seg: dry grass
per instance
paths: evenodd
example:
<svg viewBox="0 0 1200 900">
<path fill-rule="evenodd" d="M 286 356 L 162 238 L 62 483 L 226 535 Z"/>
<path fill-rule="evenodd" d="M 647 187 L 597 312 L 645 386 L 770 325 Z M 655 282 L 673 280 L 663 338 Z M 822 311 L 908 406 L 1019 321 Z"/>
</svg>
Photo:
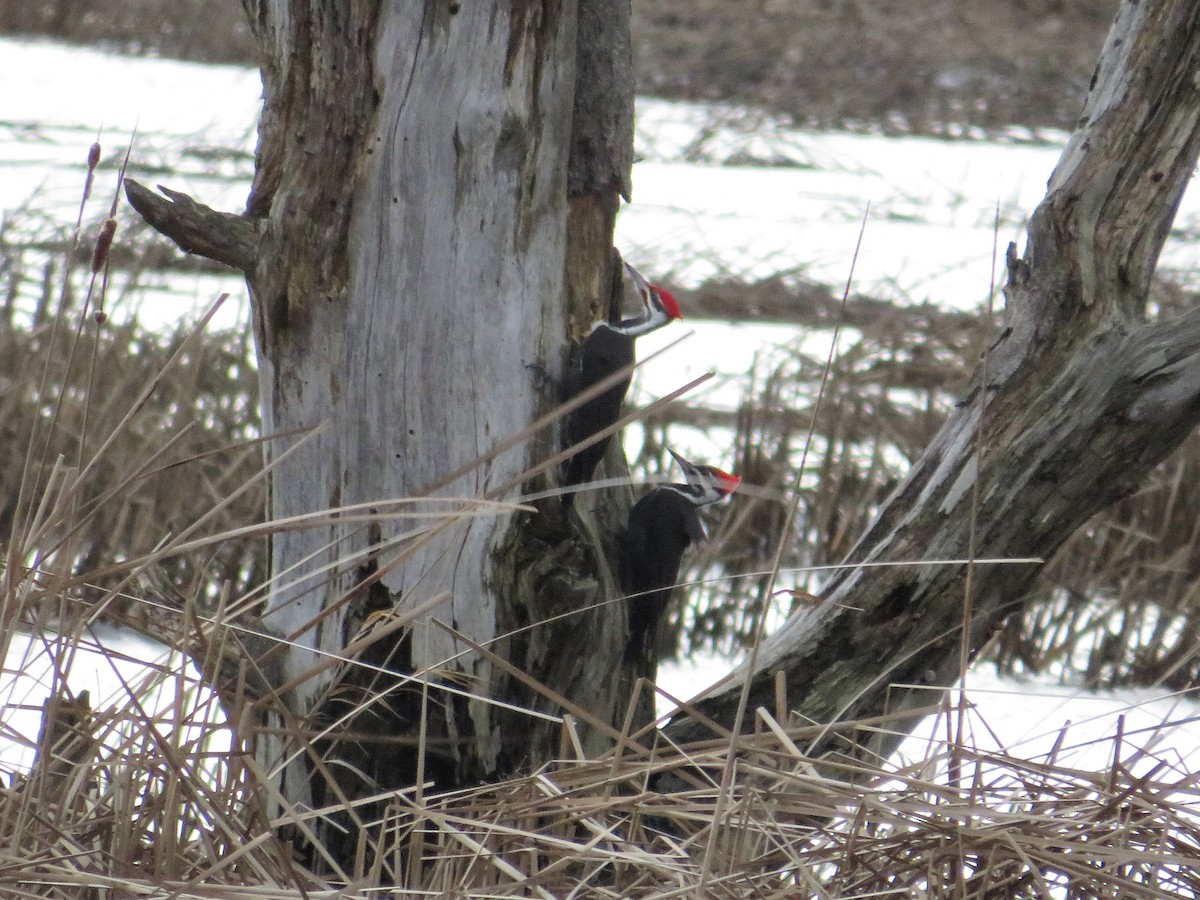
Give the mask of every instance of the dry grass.
<svg viewBox="0 0 1200 900">
<path fill-rule="evenodd" d="M 28 771 L 10 771 L 0 794 L 0 893 L 12 898 L 621 897 L 1179 897 L 1200 893 L 1197 777 L 1150 748 L 1156 736 L 1116 737 L 1102 745 L 1111 763 L 1094 771 L 1059 763 L 1058 747 L 1033 760 L 941 741 L 910 765 L 854 763 L 849 755 L 809 759 L 802 748 L 832 730 L 847 751 L 882 729 L 907 730 L 908 720 L 834 723 L 797 722 L 782 695 L 773 709 L 748 710 L 747 734 L 676 747 L 651 734 L 627 735 L 598 759 L 583 757 L 571 715 L 563 716 L 563 759 L 521 777 L 444 795 L 424 785 L 355 802 L 365 821 L 353 865 L 329 878 L 304 869 L 274 834 L 280 824 L 302 827 L 317 817 L 346 818 L 347 809 L 286 810 L 272 821 L 266 811 L 278 797 L 249 748 L 255 733 L 254 695 L 244 663 L 218 699 L 201 685 L 182 650 L 203 661 L 253 624 L 254 566 L 220 566 L 222 545 L 262 539 L 264 527 L 237 532 L 231 499 L 254 491 L 260 474 L 225 464 L 198 480 L 212 491 L 180 524 L 169 524 L 157 498 L 186 489 L 178 468 L 221 456 L 183 447 L 186 416 L 217 423 L 225 389 L 204 385 L 213 363 L 182 375 L 207 345 L 201 331 L 178 335 L 131 369 L 130 342 L 155 342 L 84 313 L 103 305 L 104 259 L 83 268 L 97 283 L 73 306 L 61 288 L 57 310 L 33 325 L 37 366 L 10 372 L 12 413 L 27 407 L 25 456 L 10 458 L 9 539 L 0 594 L 0 638 L 6 646 L 22 629 L 53 659 L 39 734 L 13 734 L 37 751 Z M 838 360 L 816 432 L 831 449 L 816 457 L 801 505 L 813 562 L 835 558 L 878 497 L 879 485 L 936 423 L 946 401 L 938 379 L 966 367 L 966 344 L 865 330 L 858 346 Z M 91 621 L 127 596 L 148 599 L 135 580 L 178 565 L 192 576 L 173 578 L 166 591 L 180 596 L 157 632 L 173 650 L 103 697 L 70 692 L 64 675 L 88 647 Z M 795 360 L 764 368 L 742 419 L 741 471 L 762 486 L 779 486 L 814 393 Z M 760 516 L 769 535 L 773 506 L 750 500 L 733 509 L 722 537 L 736 551 L 728 569 L 751 562 L 744 524 Z M 1187 473 L 1171 479 L 1167 511 L 1176 515 Z M 430 520 L 438 528 L 479 510 L 464 508 Z"/>
<path fill-rule="evenodd" d="M 256 483 L 261 465 L 231 466 L 230 459 L 250 460 L 250 449 L 233 447 L 214 464 L 215 434 L 198 441 L 196 435 L 236 418 L 243 445 L 254 427 L 244 383 L 233 377 L 247 356 L 216 340 L 202 341 L 203 326 L 163 338 L 148 334 L 133 322 L 117 323 L 106 314 L 112 243 L 117 234 L 117 184 L 107 213 L 96 229 L 83 227 L 100 153 L 98 144 L 91 149 L 79 215 L 63 261 L 43 268 L 41 295 L 33 310 L 20 308 L 22 265 L 9 265 L 9 316 L 4 331 L 5 425 L 4 524 L 7 537 L 0 597 L 0 651 L 19 668 L 6 674 L 6 708 L 14 714 L 26 698 L 17 672 L 30 674 L 29 650 L 16 655 L 21 631 L 50 664 L 39 688 L 47 692 L 40 734 L 21 733 L 6 714 L 6 740 L 37 749 L 30 771 L 10 771 L 0 802 L 6 896 L 112 897 L 130 889 L 131 875 L 152 872 L 159 881 L 187 881 L 217 861 L 231 881 L 271 883 L 288 870 L 276 844 L 266 853 L 246 854 L 246 831 L 264 832 L 253 768 L 235 743 L 211 692 L 201 691 L 182 652 L 138 661 L 137 674 L 94 708 L 88 690 L 72 694 L 66 679 L 90 643 L 90 624 L 101 614 L 143 621 L 153 607 L 129 590 L 141 576 L 190 578 L 198 587 L 185 609 L 169 611 L 177 647 L 195 647 L 196 609 L 217 605 L 205 590 L 211 585 L 240 586 L 253 579 L 254 564 L 237 552 L 225 559 L 216 542 L 199 555 L 179 551 L 198 524 L 219 530 L 240 492 Z M 180 499 L 204 492 L 205 515 L 192 515 Z"/>
<path fill-rule="evenodd" d="M 1012 126 L 1073 128 L 1098 53 L 1117 6 L 1115 0 L 1065 0 L 989 3 L 939 0 L 916 7 L 880 0 L 849 2 L 801 3 L 766 0 L 750 6 L 711 0 L 646 0 L 633 6 L 638 92 L 668 98 L 748 104 L 784 114 L 803 125 L 941 134 L 971 126 L 988 130 Z"/>
<path fill-rule="evenodd" d="M 150 714 L 132 685 L 125 704 L 89 710 L 85 701 L 60 697 L 50 701 L 37 763 L 0 796 L 0 888 L 5 896 L 66 898 L 108 896 L 301 898 L 306 897 L 790 897 L 949 896 L 964 897 L 1190 897 L 1200 888 L 1196 778 L 1159 758 L 1148 765 L 1131 742 L 1111 741 L 1112 766 L 1094 771 L 1057 765 L 1053 753 L 1033 761 L 943 744 L 899 771 L 846 763 L 837 778 L 821 774 L 798 747 L 826 729 L 756 711 L 753 732 L 737 741 L 733 786 L 724 795 L 715 783 L 731 752 L 726 736 L 684 747 L 628 745 L 599 759 L 567 758 L 522 777 L 447 795 L 405 790 L 360 800 L 364 814 L 382 806 L 383 814 L 367 820 L 354 866 L 333 879 L 317 877 L 299 867 L 273 835 L 260 804 L 268 789 L 250 755 L 217 724 L 204 703 Z M 845 737 L 890 726 L 878 721 L 839 726 Z M 281 822 L 340 812 L 335 808 L 304 815 L 294 810 Z M 839 771 L 836 759 L 826 758 L 821 771 Z"/>
<path fill-rule="evenodd" d="M 155 0 L 108 0 L 83 4 L 70 0 L 0 0 L 0 32 L 47 35 L 59 39 L 104 45 L 122 52 L 159 54 L 217 62 L 254 62 L 255 46 L 241 5 L 235 0 L 181 0 L 165 5 Z"/>
<path fill-rule="evenodd" d="M 32 530 L 33 500 L 55 480 L 75 511 L 69 531 L 54 534 L 51 553 L 68 544 L 74 572 L 101 573 L 82 590 L 94 602 L 127 576 L 122 572 L 102 573 L 113 561 L 145 558 L 169 536 L 215 534 L 261 519 L 266 495 L 255 475 L 263 466 L 258 436 L 257 379 L 250 336 L 242 330 L 210 333 L 185 324 L 166 332 L 147 329 L 132 314 L 109 315 L 155 278 L 161 249 L 130 224 L 110 196 L 83 204 L 74 228 L 49 228 L 30 210 L 8 216 L 0 236 L 0 288 L 7 303 L 0 327 L 0 382 L 7 386 L 0 401 L 0 527 L 44 545 L 49 532 Z M 265 579 L 265 543 L 260 535 L 159 560 L 153 578 L 212 601 L 226 583 L 237 593 Z M 119 594 L 109 596 L 104 614 L 118 620 L 146 618 L 150 609 Z M 119 238 L 95 260 L 98 240 L 115 231 Z M 98 204 L 108 207 L 98 220 L 91 210 Z"/>
</svg>

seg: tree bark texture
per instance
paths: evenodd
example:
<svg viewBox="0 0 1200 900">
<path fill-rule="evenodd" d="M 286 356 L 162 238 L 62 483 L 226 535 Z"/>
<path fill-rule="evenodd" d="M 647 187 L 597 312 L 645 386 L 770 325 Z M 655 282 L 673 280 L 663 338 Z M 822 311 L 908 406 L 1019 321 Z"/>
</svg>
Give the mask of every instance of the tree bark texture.
<svg viewBox="0 0 1200 900">
<path fill-rule="evenodd" d="M 820 604 L 803 607 L 761 645 L 755 672 L 745 667 L 699 702 L 699 711 L 728 727 L 749 679 L 748 708 L 775 708 L 777 671 L 784 673 L 789 708 L 804 722 L 826 723 L 913 711 L 934 703 L 959 674 L 961 647 L 974 654 L 1020 602 L 1038 573 L 1039 565 L 975 565 L 968 599 L 968 565 L 943 560 L 1049 557 L 1094 513 L 1134 490 L 1200 421 L 1200 309 L 1165 322 L 1147 316 L 1146 299 L 1158 256 L 1200 150 L 1200 7 L 1188 0 L 1149 4 L 1131 0 L 1121 7 L 1104 49 L 1081 120 L 1049 182 L 1048 193 L 1029 224 L 1024 255 L 1008 249 L 1005 327 L 976 375 L 972 391 L 948 421 L 822 593 Z M 893 720 L 885 730 L 855 741 L 833 736 L 810 747 L 811 753 L 883 757 L 898 744 L 906 725 Z M 681 716 L 666 729 L 677 742 L 713 735 L 702 723 Z M 963 621 L 969 617 L 969 633 L 962 643 Z"/>
<path fill-rule="evenodd" d="M 561 709 L 541 718 L 486 703 L 490 696 L 518 706 L 550 705 L 471 647 L 474 641 L 610 722 L 619 720 L 617 659 L 623 635 L 623 610 L 609 604 L 542 629 L 530 625 L 613 597 L 604 548 L 575 533 L 551 502 L 536 516 L 480 508 L 471 516 L 446 517 L 476 498 L 514 499 L 522 472 L 559 451 L 557 428 L 547 428 L 494 456 L 489 451 L 555 406 L 567 343 L 608 299 L 615 264 L 610 235 L 619 192 L 627 192 L 632 151 L 632 84 L 628 39 L 629 5 L 585 0 L 514 0 L 510 4 L 246 2 L 263 54 L 264 103 L 250 216 L 263 218 L 256 262 L 249 274 L 260 354 L 264 430 L 317 429 L 297 447 L 273 446 L 270 514 L 274 520 L 365 503 L 370 523 L 346 514 L 321 527 L 281 531 L 272 544 L 274 587 L 264 624 L 292 639 L 282 674 L 292 724 L 335 728 L 287 770 L 282 794 L 298 804 L 329 802 L 411 783 L 418 770 L 444 785 L 471 782 L 558 752 Z M 385 617 L 406 617 L 444 593 L 444 601 L 396 638 L 356 644 L 360 666 L 321 666 Z M 403 509 L 424 514 L 416 520 L 389 518 L 390 500 L 447 497 Z M 386 673 L 431 672 L 429 694 Z M 276 763 L 295 748 L 265 737 L 266 756 Z M 434 751 L 421 771 L 413 747 L 422 734 Z M 340 783 L 307 793 L 312 768 Z M 320 754 L 348 765 L 323 767 Z"/>
</svg>

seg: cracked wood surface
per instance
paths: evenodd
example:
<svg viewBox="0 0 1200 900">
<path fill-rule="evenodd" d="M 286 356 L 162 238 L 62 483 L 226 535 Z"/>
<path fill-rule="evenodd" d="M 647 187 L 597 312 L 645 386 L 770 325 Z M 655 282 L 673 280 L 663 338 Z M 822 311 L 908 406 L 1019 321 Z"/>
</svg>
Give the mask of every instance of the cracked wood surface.
<svg viewBox="0 0 1200 900">
<path fill-rule="evenodd" d="M 435 495 L 444 501 L 405 509 L 426 516 L 361 526 L 353 517 L 273 535 L 272 568 L 278 578 L 263 623 L 292 641 L 279 676 L 292 720 L 318 728 L 346 711 L 346 673 L 326 664 L 384 611 L 400 617 L 448 591 L 433 615 L 452 627 L 436 627 L 426 612 L 411 633 L 364 645 L 358 660 L 372 666 L 353 688 L 389 697 L 354 723 L 355 734 L 413 735 L 419 714 L 381 672 L 432 669 L 456 691 L 435 694 L 429 708 L 430 745 L 440 748 L 426 770 L 444 784 L 467 782 L 558 753 L 559 721 L 501 712 L 487 698 L 546 705 L 453 635 L 491 647 L 502 631 L 585 605 L 593 612 L 497 643 L 493 649 L 608 722 L 618 721 L 628 692 L 609 660 L 623 644 L 624 609 L 602 601 L 604 557 L 560 519 L 555 527 L 567 539 L 542 555 L 567 560 L 568 571 L 522 564 L 543 547 L 547 529 L 510 529 L 511 513 L 482 510 L 450 523 L 445 511 L 491 493 L 560 448 L 554 428 L 491 459 L 488 452 L 560 400 L 534 369 L 560 376 L 571 317 L 590 322 L 613 267 L 612 226 L 619 191 L 628 191 L 632 153 L 632 82 L 627 5 L 588 0 L 562 3 L 337 5 L 245 0 L 252 27 L 263 49 L 264 96 L 254 185 L 245 217 L 217 213 L 176 192 L 131 188 L 138 209 L 184 248 L 247 270 L 259 356 L 265 433 L 311 432 L 297 447 L 272 443 L 271 519 L 284 520 L 322 509 Z M 326 745 L 317 749 L 338 760 L 336 790 L 355 796 L 411 782 L 417 769 L 412 751 Z M 302 753 L 283 775 L 283 796 L 305 806 L 324 800 Z M 259 756 L 270 768 L 287 755 L 278 718 L 260 735 Z M 580 642 L 577 654 L 551 652 L 569 638 Z"/>
</svg>

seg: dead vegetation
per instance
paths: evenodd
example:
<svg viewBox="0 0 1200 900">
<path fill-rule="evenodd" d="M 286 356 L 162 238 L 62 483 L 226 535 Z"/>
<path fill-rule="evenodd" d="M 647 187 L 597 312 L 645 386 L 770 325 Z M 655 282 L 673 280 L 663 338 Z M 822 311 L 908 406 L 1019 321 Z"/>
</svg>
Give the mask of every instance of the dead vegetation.
<svg viewBox="0 0 1200 900">
<path fill-rule="evenodd" d="M 0 638 L 7 649 L 23 633 L 54 662 L 35 696 L 4 697 L 6 708 L 43 706 L 39 729 L 6 734 L 34 751 L 30 767 L 8 767 L 0 797 L 0 887 L 7 897 L 346 897 L 751 897 L 913 895 L 984 897 L 1194 896 L 1200 887 L 1194 861 L 1200 853 L 1195 776 L 1154 748 L 1158 734 L 1118 735 L 1103 744 L 1111 764 L 1094 771 L 1059 761 L 1067 730 L 1044 757 L 982 752 L 953 735 L 987 727 L 966 705 L 932 702 L 948 734 L 913 763 L 844 761 L 844 780 L 820 775 L 800 748 L 833 727 L 846 749 L 891 726 L 888 719 L 830 725 L 797 720 L 783 695 L 734 743 L 725 732 L 683 747 L 657 742 L 653 734 L 622 734 L 607 755 L 585 758 L 572 716 L 562 716 L 562 761 L 527 775 L 466 792 L 439 794 L 427 784 L 362 800 L 358 809 L 288 810 L 271 820 L 269 772 L 251 753 L 258 704 L 272 702 L 243 665 L 226 677 L 219 704 L 186 661 L 185 650 L 213 677 L 204 657 L 245 636 L 264 573 L 258 523 L 262 504 L 247 337 L 190 331 L 164 337 L 96 316 L 112 266 L 137 254 L 94 254 L 94 231 L 65 235 L 74 265 L 41 259 L 11 240 L 4 244 L 6 399 L 4 442 L 6 557 L 0 596 Z M 762 286 L 761 310 L 781 291 L 799 291 L 805 300 L 787 304 L 808 332 L 844 320 L 854 339 L 830 372 L 786 566 L 787 603 L 804 603 L 820 576 L 803 569 L 837 562 L 890 485 L 937 428 L 978 351 L 983 330 L 969 317 L 857 298 L 842 312 L 819 287 Z M 1194 686 L 1196 469 L 1200 448 L 1193 440 L 1141 492 L 1091 525 L 1047 569 L 1044 601 L 1027 620 L 1014 619 L 991 650 L 1003 666 L 1087 673 L 1095 683 L 1132 682 Z M 810 419 L 824 360 L 783 352 L 760 360 L 738 409 L 726 412 L 675 406 L 648 421 L 644 474 L 673 428 L 733 429 L 747 491 L 715 526 L 715 555 L 695 567 L 714 580 L 696 588 L 690 645 L 735 648 L 773 598 L 764 596 L 766 550 L 780 534 L 784 497 Z M 71 693 L 65 672 L 92 644 L 91 622 L 110 613 L 150 631 L 174 649 L 108 694 Z M 304 832 L 311 818 L 331 814 L 365 819 L 353 868 L 341 869 L 318 847 L 310 869 L 274 836 L 282 824 Z M 736 310 L 748 287 L 709 284 L 692 299 L 697 309 Z M 736 777 L 728 793 L 717 786 L 731 755 Z M 668 779 L 691 787 L 662 794 L 656 788 Z M 164 606 L 154 622 L 130 611 Z M 1185 300 L 1164 289 L 1160 307 Z"/>
<path fill-rule="evenodd" d="M 175 657 L 173 662 L 150 663 L 142 678 L 93 703 L 87 695 L 51 694 L 32 767 L 0 789 L 0 886 L 8 897 L 88 898 L 98 896 L 309 898 L 439 897 L 740 898 L 907 896 L 1190 898 L 1200 887 L 1195 861 L 1200 845 L 1195 777 L 1153 748 L 1156 734 L 1117 736 L 1097 746 L 1113 761 L 1097 771 L 1058 762 L 1056 749 L 1073 738 L 1065 727 L 1051 752 L 1036 758 L 974 750 L 970 742 L 934 742 L 921 758 L 903 765 L 846 762 L 843 779 L 821 776 L 799 747 L 828 728 L 788 717 L 786 697 L 754 714 L 753 729 L 732 745 L 726 734 L 682 747 L 657 744 L 647 735 L 627 735 L 613 751 L 592 760 L 574 755 L 574 722 L 563 719 L 564 759 L 524 776 L 466 791 L 440 795 L 425 786 L 365 798 L 357 805 L 365 823 L 353 864 L 342 870 L 318 849 L 319 876 L 299 863 L 274 835 L 279 824 L 297 825 L 346 809 L 288 810 L 275 821 L 265 816 L 266 774 L 248 749 L 251 717 L 241 716 L 230 726 Z M 846 744 L 890 726 L 886 718 L 837 725 Z M 77 632 L 48 639 L 47 650 L 61 660 L 88 643 Z M 947 733 L 961 715 L 969 720 L 967 733 L 987 726 L 968 710 L 942 706 Z M 734 788 L 722 792 L 717 782 L 730 754 L 736 754 Z M 660 794 L 654 786 L 666 777 L 683 778 L 691 789 Z"/>
<path fill-rule="evenodd" d="M 178 3 L 164 4 L 151 0 L 121 0 L 99 3 L 64 0 L 0 0 L 0 33 L 38 35 L 84 44 L 99 45 L 124 53 L 172 56 L 214 62 L 256 63 L 255 49 L 245 15 L 238 0 L 184 0 Z"/>
<path fill-rule="evenodd" d="M 793 327 L 805 340 L 844 327 L 843 349 L 834 361 L 807 460 L 799 513 L 782 562 L 784 573 L 775 597 L 766 597 L 769 551 L 777 541 L 826 360 L 785 346 L 760 356 L 742 386 L 743 401 L 727 410 L 678 401 L 645 415 L 641 455 L 631 461 L 635 483 L 669 468 L 664 450 L 681 430 L 707 432 L 733 450 L 743 489 L 710 530 L 715 538 L 688 571 L 688 609 L 676 609 L 664 652 L 704 650 L 732 653 L 746 647 L 764 610 L 780 615 L 819 589 L 822 568 L 838 564 L 888 493 L 939 428 L 993 330 L 978 315 L 857 295 L 843 304 L 828 288 L 796 276 L 755 283 L 709 282 L 692 291 L 672 284 L 691 317 L 766 322 Z M 255 475 L 261 465 L 253 352 L 248 332 L 156 334 L 131 319 L 109 319 L 102 327 L 83 315 L 91 276 L 89 249 L 75 250 L 69 273 L 62 262 L 72 243 L 71 229 L 50 228 L 33 212 L 11 215 L 0 232 L 0 296 L 5 298 L 0 333 L 0 376 L 7 385 L 0 445 L 5 460 L 0 524 L 11 530 L 24 479 L 46 476 L 56 465 L 79 465 L 111 432 L 113 440 L 92 464 L 79 502 L 86 513 L 72 532 L 78 572 L 95 571 L 113 560 L 143 558 L 169 534 L 212 535 L 261 522 L 265 494 Z M 1196 595 L 1199 443 L 1194 437 L 1136 494 L 1091 523 L 1046 568 L 1033 612 L 1010 620 L 986 652 L 1004 671 L 1083 675 L 1091 686 L 1160 684 L 1181 690 L 1193 687 L 1200 672 L 1193 637 L 1200 628 Z M 161 558 L 154 579 L 166 593 L 216 598 L 225 584 L 237 596 L 265 578 L 264 537 L 257 532 L 188 554 Z M 107 261 L 112 283 L 131 296 L 155 278 L 167 250 L 146 230 L 124 220 Z M 1172 314 L 1191 302 L 1191 295 L 1163 282 L 1154 299 L 1157 314 Z M 150 606 L 114 597 L 104 615 L 136 622 Z M 128 399 L 154 380 L 138 419 L 121 427 Z"/>
<path fill-rule="evenodd" d="M 991 131 L 1010 126 L 1073 128 L 1098 54 L 1117 4 L 1112 0 L 1011 0 L 1001 3 L 966 3 L 944 0 L 916 6 L 884 0 L 731 4 L 715 0 L 696 0 L 683 4 L 666 0 L 645 0 L 634 4 L 634 30 L 640 93 L 668 98 L 743 103 L 782 113 L 801 125 L 944 134 L 949 126 L 972 126 Z"/>
</svg>

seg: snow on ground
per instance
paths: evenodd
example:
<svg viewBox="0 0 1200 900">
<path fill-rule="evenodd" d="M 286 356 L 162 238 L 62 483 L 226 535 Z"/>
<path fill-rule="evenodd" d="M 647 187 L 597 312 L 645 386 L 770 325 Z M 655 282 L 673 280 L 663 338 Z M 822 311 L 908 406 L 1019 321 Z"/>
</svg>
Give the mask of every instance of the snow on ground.
<svg viewBox="0 0 1200 900">
<path fill-rule="evenodd" d="M 991 665 L 982 665 L 968 672 L 966 696 L 969 705 L 963 743 L 983 753 L 1000 752 L 1025 760 L 1044 760 L 1058 742 L 1057 765 L 1099 772 L 1113 764 L 1113 737 L 1122 734 L 1121 763 L 1137 776 L 1161 762 L 1165 764 L 1156 777 L 1167 782 L 1200 770 L 1200 702 L 1193 696 L 1152 689 L 1093 691 L 1059 683 L 1051 678 L 1007 678 L 998 676 Z M 716 656 L 700 656 L 662 666 L 658 683 L 665 692 L 685 701 L 699 694 L 733 668 L 733 662 Z M 894 766 L 901 767 L 939 754 L 956 729 L 954 713 L 928 716 L 906 738 L 891 759 Z M 668 715 L 674 706 L 659 696 L 659 715 Z M 929 706 L 936 706 L 942 699 L 941 691 L 930 689 Z M 958 703 L 957 685 L 950 699 Z"/>
<path fill-rule="evenodd" d="M 1001 751 L 1023 759 L 1039 760 L 1059 742 L 1058 764 L 1097 772 L 1112 765 L 1112 736 L 1122 733 L 1122 763 L 1136 774 L 1165 762 L 1157 777 L 1162 780 L 1200 770 L 1200 704 L 1194 699 L 1153 689 L 1089 691 L 1043 679 L 1011 679 L 998 677 L 990 666 L 981 666 L 968 674 L 967 697 L 970 704 L 965 744 L 982 752 Z M 16 634 L 0 675 L 0 774 L 26 770 L 32 761 L 42 705 L 55 688 L 53 659 L 71 659 L 68 682 L 74 692 L 89 690 L 93 710 L 123 710 L 131 706 L 131 693 L 143 698 L 148 710 L 166 722 L 203 716 L 212 702 L 193 666 L 185 665 L 181 681 L 164 673 L 179 671 L 179 658 L 163 646 L 125 630 L 105 627 L 96 630 L 70 651 L 68 643 Z M 730 661 L 710 655 L 663 666 L 659 680 L 662 689 L 686 701 L 731 669 Z M 902 744 L 892 759 L 897 768 L 935 755 L 955 726 L 942 715 L 927 717 Z M 930 706 L 940 702 L 940 692 L 930 690 Z M 663 700 L 659 713 L 667 714 L 672 706 Z"/>
<path fill-rule="evenodd" d="M 24 631 L 13 635 L 0 672 L 0 781 L 8 782 L 7 773 L 28 770 L 33 760 L 44 703 L 61 688 L 61 673 L 66 672 L 66 682 L 74 695 L 87 690 L 91 709 L 102 715 L 111 711 L 118 721 L 126 712 L 133 717 L 145 712 L 166 732 L 174 723 L 188 723 L 188 729 L 204 721 L 222 722 L 211 692 L 203 686 L 195 667 L 164 646 L 124 629 L 102 626 L 91 630 L 77 643 L 51 632 L 36 636 Z M 210 747 L 215 753 L 228 748 L 229 738 L 221 734 Z"/>
<path fill-rule="evenodd" d="M 634 202 L 619 215 L 617 242 L 630 260 L 650 276 L 692 285 L 712 275 L 755 276 L 799 273 L 839 287 L 847 280 L 867 204 L 871 204 L 854 273 L 854 289 L 904 301 L 926 301 L 964 309 L 980 308 L 993 282 L 993 248 L 1020 239 L 1024 218 L 1039 202 L 1065 137 L 1046 142 L 956 142 L 800 131 L 735 115 L 728 127 L 712 129 L 712 108 L 644 101 L 638 107 L 639 161 L 634 170 Z M 94 215 L 111 201 L 115 169 L 133 130 L 137 131 L 130 173 L 151 185 L 161 180 L 217 208 L 239 210 L 249 189 L 260 89 L 258 74 L 250 69 L 125 57 L 50 43 L 0 39 L 0 208 L 6 216 L 24 205 L 53 214 L 60 223 L 74 222 L 88 147 L 98 134 L 106 155 L 91 209 Z M 1004 747 L 1041 754 L 1069 719 L 1073 742 L 1086 744 L 1094 734 L 1112 734 L 1122 714 L 1126 730 L 1160 741 L 1157 750 L 1195 768 L 1199 713 L 1196 705 L 1147 693 L 1092 694 L 1045 684 L 1002 681 L 981 671 L 971 676 L 968 695 Z M 796 338 L 788 329 L 688 322 L 642 340 L 642 357 L 692 329 L 696 333 L 639 374 L 642 397 L 672 390 L 711 366 L 727 376 L 743 374 L 755 352 Z M 0 721 L 10 745 L 0 751 L 3 766 L 28 765 L 39 708 L 50 688 L 50 676 L 27 639 L 17 636 L 0 681 Z M 126 634 L 99 632 L 107 654 L 82 650 L 70 675 L 75 688 L 93 690 L 93 706 L 127 702 L 116 673 L 135 679 L 139 664 L 160 651 Z M 245 286 L 233 277 L 172 281 L 142 303 L 142 320 L 170 324 L 207 306 L 218 292 L 230 291 L 245 322 Z M 684 698 L 715 678 L 712 661 L 695 661 L 665 669 L 663 686 Z M 1195 240 L 1171 241 L 1163 262 L 1194 277 L 1198 269 Z M 1194 189 L 1185 197 L 1175 229 L 1179 234 L 1200 234 L 1200 197 Z M 703 389 L 725 404 L 734 398 L 726 380 Z M 1169 719 L 1174 724 L 1161 735 L 1139 730 Z M 921 753 L 920 737 L 913 737 L 900 754 Z"/>
<path fill-rule="evenodd" d="M 98 175 L 95 201 L 106 207 L 111 202 L 116 170 L 132 137 L 135 141 L 132 155 L 139 178 L 152 184 L 166 176 L 179 191 L 191 192 L 220 208 L 236 209 L 243 205 L 249 188 L 261 85 L 257 72 L 244 68 L 118 56 L 54 43 L 0 39 L 0 198 L 0 209 L 10 210 L 25 204 L 36 194 L 35 207 L 63 213 L 62 222 L 73 222 L 79 201 L 88 149 L 95 139 L 103 145 L 105 169 Z M 163 174 L 166 167 L 183 170 Z"/>
<path fill-rule="evenodd" d="M 631 250 L 659 260 L 659 270 L 675 272 L 685 284 L 715 276 L 762 277 L 797 268 L 817 281 L 841 287 L 849 274 L 851 257 L 869 204 L 860 257 L 855 268 L 855 289 L 902 301 L 931 302 L 961 309 L 976 309 L 988 293 L 993 244 L 998 244 L 1001 260 L 1008 241 L 1021 242 L 1025 220 L 1040 201 L 1068 135 L 1047 132 L 1039 140 L 959 141 L 798 130 L 742 113 L 724 111 L 727 124 L 715 129 L 711 123 L 723 113 L 711 107 L 644 100 L 638 102 L 638 163 L 634 169 L 633 204 L 625 208 L 617 230 Z M 1183 199 L 1163 262 L 1196 276 L 1198 260 L 1194 236 L 1200 223 L 1200 194 L 1194 188 Z"/>
<path fill-rule="evenodd" d="M 1163 759 L 1178 774 L 1200 770 L 1200 704 L 1195 697 L 1153 689 L 1124 689 L 1109 691 L 1093 691 L 1040 678 L 1003 678 L 986 664 L 968 673 L 966 696 L 971 710 L 968 716 L 967 743 L 983 752 L 1003 751 L 1027 759 L 1043 758 L 1065 733 L 1057 758 L 1061 765 L 1092 769 L 1103 768 L 1111 764 L 1112 744 L 1107 741 L 1121 730 L 1124 746 L 1123 758 L 1127 763 L 1140 752 L 1146 760 Z M 906 761 L 925 758 L 928 742 L 947 738 L 946 715 L 928 718 L 901 747 L 897 755 Z"/>
<path fill-rule="evenodd" d="M 754 121 L 755 131 L 712 127 L 713 109 L 643 99 L 638 106 L 639 161 L 634 170 L 634 202 L 621 212 L 617 240 L 631 260 L 659 277 L 667 273 L 687 285 L 718 274 L 752 278 L 799 270 L 822 282 L 844 284 L 868 202 L 871 208 L 855 273 L 856 288 L 899 299 L 976 309 L 989 293 L 996 214 L 1000 249 L 1020 237 L 1024 219 L 1041 198 L 1066 136 L 1056 143 L 960 141 L 814 132 Z M 249 188 L 261 89 L 258 74 L 251 69 L 119 56 L 51 43 L 0 38 L 0 164 L 0 208 L 14 209 L 38 191 L 38 203 L 75 211 L 87 148 L 98 133 L 112 162 L 136 128 L 133 171 L 185 162 L 181 172 L 140 174 L 152 182 L 156 174 L 216 208 L 239 209 Z M 1200 199 L 1193 190 L 1185 199 L 1175 228 L 1190 234 L 1200 230 Z M 1168 264 L 1196 271 L 1195 242 L 1178 241 L 1168 249 Z M 771 165 L 739 165 L 744 159 Z"/>
</svg>

